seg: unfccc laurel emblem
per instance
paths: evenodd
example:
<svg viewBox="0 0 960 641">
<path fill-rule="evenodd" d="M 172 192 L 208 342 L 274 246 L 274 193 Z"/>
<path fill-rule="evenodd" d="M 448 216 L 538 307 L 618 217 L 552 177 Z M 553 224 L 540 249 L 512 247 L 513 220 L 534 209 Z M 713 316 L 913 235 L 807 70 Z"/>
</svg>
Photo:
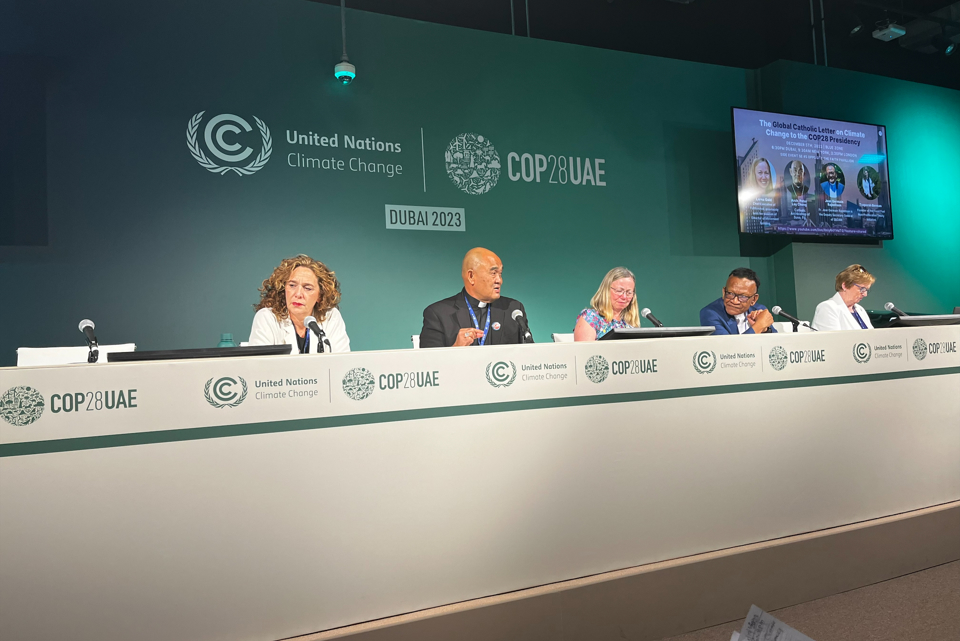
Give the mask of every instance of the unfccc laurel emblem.
<svg viewBox="0 0 960 641">
<path fill-rule="evenodd" d="M 486 378 L 489 384 L 494 387 L 506 387 L 510 385 L 515 381 L 517 373 L 517 369 L 515 365 L 512 361 L 501 361 L 496 363 L 490 362 L 486 368 Z"/>
<path fill-rule="evenodd" d="M 244 401 L 248 392 L 247 382 L 239 375 L 236 379 L 229 377 L 221 377 L 214 382 L 213 377 L 206 382 L 204 389 L 204 395 L 206 400 L 210 405 L 219 409 L 226 407 L 237 407 Z M 233 389 L 239 384 L 242 391 L 238 392 Z"/>
<path fill-rule="evenodd" d="M 252 126 L 242 117 L 232 114 L 221 114 L 210 119 L 204 129 L 203 140 L 208 151 L 219 160 L 230 163 L 240 163 L 246 161 L 254 151 L 252 147 L 241 145 L 233 139 L 237 136 L 252 131 Z M 246 165 L 221 166 L 210 159 L 206 154 L 197 139 L 200 124 L 205 112 L 201 111 L 193 116 L 188 123 L 186 133 L 188 150 L 195 160 L 208 171 L 222 175 L 232 171 L 240 175 L 250 175 L 260 170 L 268 161 L 272 152 L 272 138 L 268 127 L 260 118 L 253 116 L 261 136 L 262 146 L 258 155 Z M 229 135 L 230 140 L 226 139 L 225 135 Z"/>
</svg>

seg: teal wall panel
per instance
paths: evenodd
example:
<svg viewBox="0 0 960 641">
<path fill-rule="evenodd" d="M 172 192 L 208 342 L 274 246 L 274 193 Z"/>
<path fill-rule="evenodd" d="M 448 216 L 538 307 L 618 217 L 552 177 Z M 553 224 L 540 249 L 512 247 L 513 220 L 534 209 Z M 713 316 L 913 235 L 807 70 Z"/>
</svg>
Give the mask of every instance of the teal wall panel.
<svg viewBox="0 0 960 641">
<path fill-rule="evenodd" d="M 778 81 L 764 84 L 777 87 L 785 111 L 886 125 L 888 134 L 890 177 L 895 237 L 881 247 L 795 243 L 793 247 L 798 311 L 810 319 L 818 302 L 833 296 L 835 275 L 851 263 L 861 263 L 878 278 L 864 304 L 867 309 L 881 309 L 885 302 L 892 299 L 900 309 L 924 313 L 947 313 L 960 304 L 960 192 L 955 159 L 960 145 L 960 92 L 848 71 L 781 62 L 766 71 Z M 810 90 L 814 85 L 830 89 L 832 100 Z"/>
</svg>

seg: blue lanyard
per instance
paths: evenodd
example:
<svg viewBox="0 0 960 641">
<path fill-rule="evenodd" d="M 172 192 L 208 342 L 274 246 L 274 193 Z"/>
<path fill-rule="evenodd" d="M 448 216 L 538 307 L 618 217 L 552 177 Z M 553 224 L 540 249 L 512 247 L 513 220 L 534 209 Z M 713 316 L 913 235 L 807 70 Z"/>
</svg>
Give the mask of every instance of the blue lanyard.
<svg viewBox="0 0 960 641">
<path fill-rule="evenodd" d="M 856 310 L 855 309 L 852 313 L 855 319 L 859 324 L 862 330 L 863 329 L 868 329 L 866 325 Z"/>
<path fill-rule="evenodd" d="M 304 343 L 304 349 L 299 353 L 304 354 L 309 354 L 310 340 L 310 333 L 311 333 L 309 328 L 305 328 Z"/>
<path fill-rule="evenodd" d="M 482 336 L 479 342 L 480 347 L 484 345 L 486 339 L 489 335 L 491 313 L 488 306 L 483 338 Z M 479 324 L 471 304 L 465 295 L 464 299 L 467 305 L 473 323 L 476 329 L 479 329 Z"/>
</svg>

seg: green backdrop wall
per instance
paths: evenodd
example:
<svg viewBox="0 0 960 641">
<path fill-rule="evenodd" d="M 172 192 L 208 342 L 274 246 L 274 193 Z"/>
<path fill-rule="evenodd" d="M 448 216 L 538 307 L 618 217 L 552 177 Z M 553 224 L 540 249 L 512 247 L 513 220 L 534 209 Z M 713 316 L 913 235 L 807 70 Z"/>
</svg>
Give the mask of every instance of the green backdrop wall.
<svg viewBox="0 0 960 641">
<path fill-rule="evenodd" d="M 0 249 L 5 297 L 0 335 L 0 365 L 14 364 L 16 346 L 81 345 L 76 323 L 85 316 L 96 320 L 101 343 L 136 341 L 140 349 L 212 346 L 224 331 L 246 339 L 259 284 L 282 258 L 304 251 L 335 268 L 343 288 L 342 312 L 355 350 L 405 348 L 420 328 L 422 307 L 459 290 L 459 262 L 466 249 L 480 244 L 498 252 L 505 264 L 504 294 L 525 302 L 537 340 L 568 331 L 607 270 L 622 263 L 638 273 L 638 297 L 668 324 L 696 324 L 698 309 L 716 297 L 730 268 L 748 264 L 762 275 L 761 301 L 811 316 L 817 302 L 832 295 L 833 275 L 852 261 L 864 262 L 878 277 L 868 308 L 893 298 L 904 309 L 943 313 L 960 303 L 960 210 L 954 159 L 960 144 L 960 92 L 790 62 L 752 71 L 600 50 L 347 11 L 348 46 L 359 78 L 346 88 L 331 77 L 340 53 L 339 10 L 300 0 L 171 1 L 152 5 L 56 0 L 46 3 L 0 3 L 0 69 L 33 69 L 29 75 L 4 73 L 4 89 L 35 97 L 1 125 L 10 132 L 37 131 L 18 143 L 23 151 L 45 149 L 39 170 L 2 200 L 4 225 L 22 224 L 25 192 L 33 228 L 46 228 Z M 896 238 L 880 247 L 793 244 L 771 258 L 742 256 L 736 226 L 731 105 L 887 124 Z M 273 137 L 270 160 L 253 175 L 210 173 L 194 159 L 187 147 L 187 123 L 202 110 L 198 141 L 210 116 L 227 113 L 264 121 Z M 463 133 L 482 135 L 495 147 L 501 162 L 499 180 L 481 196 L 461 192 L 446 174 L 445 149 Z M 605 186 L 550 183 L 549 166 L 539 182 L 509 179 L 509 153 L 601 159 Z M 466 232 L 387 230 L 384 219 L 385 204 L 464 208 Z M 293 154 L 403 166 L 400 175 L 291 167 L 288 158 Z M 292 131 L 338 137 L 337 149 L 288 143 Z M 395 143 L 401 152 L 345 149 L 345 136 Z M 262 137 L 255 127 L 230 139 L 262 152 Z"/>
</svg>

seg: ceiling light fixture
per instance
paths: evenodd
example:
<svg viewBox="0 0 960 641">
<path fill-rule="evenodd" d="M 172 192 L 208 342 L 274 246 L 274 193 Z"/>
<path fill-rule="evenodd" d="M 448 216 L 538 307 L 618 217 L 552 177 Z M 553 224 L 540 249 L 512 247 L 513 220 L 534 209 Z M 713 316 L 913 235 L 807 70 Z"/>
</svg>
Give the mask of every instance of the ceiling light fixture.
<svg viewBox="0 0 960 641">
<path fill-rule="evenodd" d="M 350 63 L 347 55 L 346 46 L 345 11 L 345 0 L 341 0 L 341 16 L 342 38 L 343 51 L 341 61 L 335 67 L 335 76 L 342 84 L 347 85 L 351 83 L 356 76 L 356 69 L 354 65 Z"/>
<path fill-rule="evenodd" d="M 940 34 L 935 35 L 931 40 L 931 44 L 938 52 L 942 53 L 946 56 L 950 56 L 955 51 L 957 44 L 952 39 L 948 37 L 945 29 L 942 29 Z"/>
</svg>

